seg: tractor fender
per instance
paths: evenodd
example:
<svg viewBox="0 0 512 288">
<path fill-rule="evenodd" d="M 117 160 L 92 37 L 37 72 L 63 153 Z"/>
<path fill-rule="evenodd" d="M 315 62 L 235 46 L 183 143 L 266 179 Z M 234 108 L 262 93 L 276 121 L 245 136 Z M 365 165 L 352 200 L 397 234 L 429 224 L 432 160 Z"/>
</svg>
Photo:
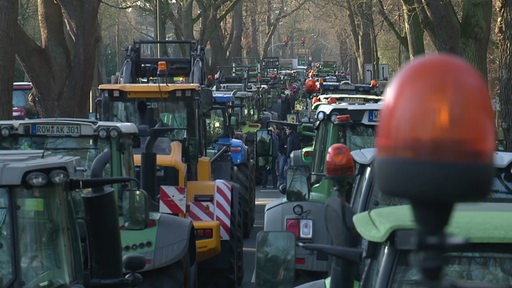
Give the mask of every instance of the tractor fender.
<svg viewBox="0 0 512 288">
<path fill-rule="evenodd" d="M 152 270 L 158 268 L 167 266 L 180 260 L 188 253 L 195 256 L 191 259 L 195 259 L 196 248 L 195 245 L 194 233 L 194 229 L 192 220 L 165 214 L 159 214 L 158 228 L 155 241 L 154 248 L 151 252 L 152 263 L 146 266 L 144 270 Z M 148 258 L 146 253 L 141 253 Z"/>
</svg>

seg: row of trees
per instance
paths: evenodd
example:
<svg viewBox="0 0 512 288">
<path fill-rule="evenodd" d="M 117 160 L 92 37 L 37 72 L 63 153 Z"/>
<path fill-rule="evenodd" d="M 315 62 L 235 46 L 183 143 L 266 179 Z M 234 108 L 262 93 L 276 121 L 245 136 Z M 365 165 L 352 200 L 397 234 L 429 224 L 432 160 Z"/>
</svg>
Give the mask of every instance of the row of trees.
<svg viewBox="0 0 512 288">
<path fill-rule="evenodd" d="M 422 54 L 440 51 L 460 55 L 469 61 L 489 80 L 490 88 L 498 100 L 500 121 L 506 139 L 510 139 L 512 134 L 511 88 L 510 83 L 511 39 L 510 30 L 512 23 L 510 2 L 503 0 L 470 0 L 448 1 L 408 0 L 328 0 L 318 1 L 304 0 L 141 0 L 87 0 L 2 0 L 0 4 L 0 37 L 7 40 L 0 42 L 0 94 L 9 96 L 14 76 L 16 59 L 41 96 L 40 107 L 45 116 L 86 117 L 91 96 L 96 86 L 120 69 L 125 47 L 136 39 L 195 39 L 208 48 L 208 66 L 211 72 L 217 65 L 228 65 L 235 59 L 260 59 L 269 55 L 274 48 L 283 53 L 284 46 L 277 45 L 284 36 L 294 39 L 306 38 L 306 49 L 312 58 L 323 59 L 319 56 L 327 49 L 335 52 L 337 62 L 346 69 L 350 69 L 354 79 L 362 79 L 363 64 L 371 63 L 376 69 L 380 62 L 390 63 L 395 70 L 408 60 Z M 0 97 L 0 119 L 11 118 L 11 97 Z M 292 56 L 297 49 L 292 43 L 288 49 Z"/>
</svg>

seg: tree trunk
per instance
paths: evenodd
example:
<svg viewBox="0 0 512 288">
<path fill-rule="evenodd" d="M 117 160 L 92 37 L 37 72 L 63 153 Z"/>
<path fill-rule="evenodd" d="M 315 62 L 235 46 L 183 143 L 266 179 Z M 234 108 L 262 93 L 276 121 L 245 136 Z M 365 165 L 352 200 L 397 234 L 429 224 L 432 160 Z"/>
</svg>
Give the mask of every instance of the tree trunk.
<svg viewBox="0 0 512 288">
<path fill-rule="evenodd" d="M 499 101 L 499 115 L 500 123 L 499 128 L 502 128 L 505 151 L 512 151 L 512 78 L 512 34 L 509 32 L 512 31 L 512 2 L 505 0 L 496 0 L 496 7 L 498 19 L 496 26 L 496 35 L 499 52 L 499 84 L 497 94 Z"/>
<path fill-rule="evenodd" d="M 439 1 L 415 0 L 416 5 L 421 23 L 437 50 L 458 55 L 462 55 L 460 24 L 455 10 L 450 1 Z"/>
<path fill-rule="evenodd" d="M 364 64 L 369 64 L 374 65 L 373 53 L 372 36 L 371 32 L 373 28 L 372 24 L 373 24 L 372 8 L 371 1 L 365 0 L 366 1 L 361 1 L 354 6 L 354 10 L 356 15 L 358 19 L 355 20 L 359 22 L 358 33 L 358 41 L 359 45 L 356 45 L 359 47 L 358 56 L 358 77 L 357 81 L 360 82 L 365 81 L 364 76 L 366 71 L 364 71 Z"/>
<path fill-rule="evenodd" d="M 260 43 L 258 35 L 260 35 L 262 28 L 257 25 L 256 13 L 257 11 L 257 1 L 249 1 L 247 4 L 247 16 L 249 17 L 250 25 L 247 30 L 249 35 L 246 37 L 250 39 L 249 43 L 249 47 L 245 47 L 247 52 L 247 57 L 254 59 L 260 59 L 260 56 L 258 48 Z"/>
<path fill-rule="evenodd" d="M 12 90 L 14 78 L 15 60 L 15 39 L 14 32 L 17 25 L 18 9 L 18 0 L 8 0 L 4 1 L 0 1 L 0 27 L 2 27 L 0 30 L 0 51 L 0 72 L 0 95 L 4 95 L 0 99 L 0 119 L 12 119 Z"/>
<path fill-rule="evenodd" d="M 463 52 L 462 56 L 472 64 L 478 70 L 482 73 L 483 77 L 487 80 L 487 54 L 491 27 L 492 7 L 492 0 L 467 1 L 467 0 L 463 2 L 463 15 L 461 23 L 461 33 Z"/>
<path fill-rule="evenodd" d="M 43 113 L 42 117 L 87 117 L 89 110 L 90 91 L 96 66 L 96 52 L 100 38 L 98 24 L 99 0 L 82 1 L 78 0 L 67 0 L 53 1 L 39 0 L 39 19 L 41 34 L 41 42 L 40 46 L 25 33 L 18 24 L 16 31 L 16 46 L 17 56 L 40 96 L 42 103 Z"/>
<path fill-rule="evenodd" d="M 424 30 L 422 29 L 420 21 L 415 4 L 414 5 L 414 0 L 402 0 L 403 9 L 405 18 L 404 20 L 407 37 L 407 44 L 409 54 L 409 58 L 412 59 L 416 56 L 421 55 L 425 53 L 424 38 Z"/>
<path fill-rule="evenodd" d="M 243 13 L 243 5 L 244 1 L 239 1 L 236 6 L 233 12 L 233 19 L 232 23 L 233 27 L 233 36 L 230 54 L 230 58 L 232 62 L 235 59 L 242 59 L 242 36 L 244 28 Z"/>
<path fill-rule="evenodd" d="M 482 73 L 485 79 L 487 79 L 487 49 L 489 41 L 490 29 L 490 24 L 492 13 L 492 0 L 464 0 L 462 6 L 462 19 L 460 22 L 454 7 L 450 1 L 437 1 L 415 0 L 418 8 L 418 13 L 421 22 L 438 51 L 455 54 L 464 58 Z"/>
</svg>

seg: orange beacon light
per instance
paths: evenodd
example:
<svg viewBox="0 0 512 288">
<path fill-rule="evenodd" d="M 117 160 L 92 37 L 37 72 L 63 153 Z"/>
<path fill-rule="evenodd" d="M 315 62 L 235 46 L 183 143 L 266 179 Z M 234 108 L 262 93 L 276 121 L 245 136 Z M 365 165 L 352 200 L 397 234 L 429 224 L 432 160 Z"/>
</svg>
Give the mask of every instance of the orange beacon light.
<svg viewBox="0 0 512 288">
<path fill-rule="evenodd" d="M 376 177 L 384 193 L 408 198 L 412 201 L 428 201 L 452 203 L 456 201 L 468 201 L 482 198 L 488 193 L 493 175 L 493 158 L 495 146 L 495 135 L 494 116 L 487 86 L 480 73 L 464 60 L 455 55 L 443 54 L 418 57 L 402 68 L 388 85 L 376 138 L 377 157 L 376 162 Z"/>
</svg>

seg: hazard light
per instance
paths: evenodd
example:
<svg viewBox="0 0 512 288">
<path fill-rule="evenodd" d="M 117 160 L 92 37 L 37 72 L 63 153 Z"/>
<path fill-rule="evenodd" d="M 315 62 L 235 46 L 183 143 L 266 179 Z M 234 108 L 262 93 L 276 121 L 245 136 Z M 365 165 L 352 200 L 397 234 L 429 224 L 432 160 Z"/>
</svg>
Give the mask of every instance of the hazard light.
<svg viewBox="0 0 512 288">
<path fill-rule="evenodd" d="M 480 73 L 464 60 L 456 56 L 445 54 L 439 54 L 417 58 L 402 69 L 388 85 L 376 138 L 377 156 L 376 167 L 378 182 L 383 186 L 382 190 L 391 194 L 421 201 L 448 202 L 463 201 L 482 198 L 488 193 L 493 173 L 493 158 L 495 146 L 495 133 L 494 116 L 487 86 Z"/>
<path fill-rule="evenodd" d="M 286 231 L 294 234 L 295 238 L 298 238 L 299 236 L 299 223 L 300 219 L 287 219 L 286 222 Z"/>
<path fill-rule="evenodd" d="M 335 118 L 335 123 L 349 123 L 351 122 L 351 118 L 350 115 L 337 115 L 336 120 Z"/>
<path fill-rule="evenodd" d="M 494 174 L 493 159 L 495 147 L 495 130 L 494 117 L 487 85 L 480 73 L 464 60 L 455 55 L 438 54 L 415 58 L 398 72 L 387 87 L 376 138 L 375 180 L 383 194 L 407 198 L 410 202 L 415 221 L 418 225 L 417 234 L 417 260 L 422 278 L 433 283 L 440 283 L 442 279 L 443 252 L 451 244 L 444 231 L 449 222 L 455 202 L 478 201 L 486 196 L 490 191 Z"/>
<path fill-rule="evenodd" d="M 314 151 L 304 151 L 303 156 L 305 160 L 313 161 L 312 160 L 313 155 L 314 157 Z"/>
<path fill-rule="evenodd" d="M 339 143 L 330 146 L 326 158 L 326 177 L 340 177 L 353 175 L 355 170 L 354 167 L 354 162 L 351 154 L 349 149 L 346 145 Z"/>
<path fill-rule="evenodd" d="M 209 239 L 213 238 L 213 230 L 208 228 L 209 229 L 195 229 L 195 232 L 196 240 L 200 240 Z"/>
<path fill-rule="evenodd" d="M 231 147 L 230 150 L 231 153 L 240 153 L 242 150 L 242 148 L 240 147 Z"/>
<path fill-rule="evenodd" d="M 318 89 L 316 82 L 314 79 L 309 79 L 305 81 L 304 91 L 307 93 L 313 93 L 317 91 Z"/>
<path fill-rule="evenodd" d="M 158 69 L 157 74 L 158 76 L 162 76 L 166 74 L 167 70 L 167 63 L 164 61 L 159 61 L 158 64 Z"/>
</svg>

